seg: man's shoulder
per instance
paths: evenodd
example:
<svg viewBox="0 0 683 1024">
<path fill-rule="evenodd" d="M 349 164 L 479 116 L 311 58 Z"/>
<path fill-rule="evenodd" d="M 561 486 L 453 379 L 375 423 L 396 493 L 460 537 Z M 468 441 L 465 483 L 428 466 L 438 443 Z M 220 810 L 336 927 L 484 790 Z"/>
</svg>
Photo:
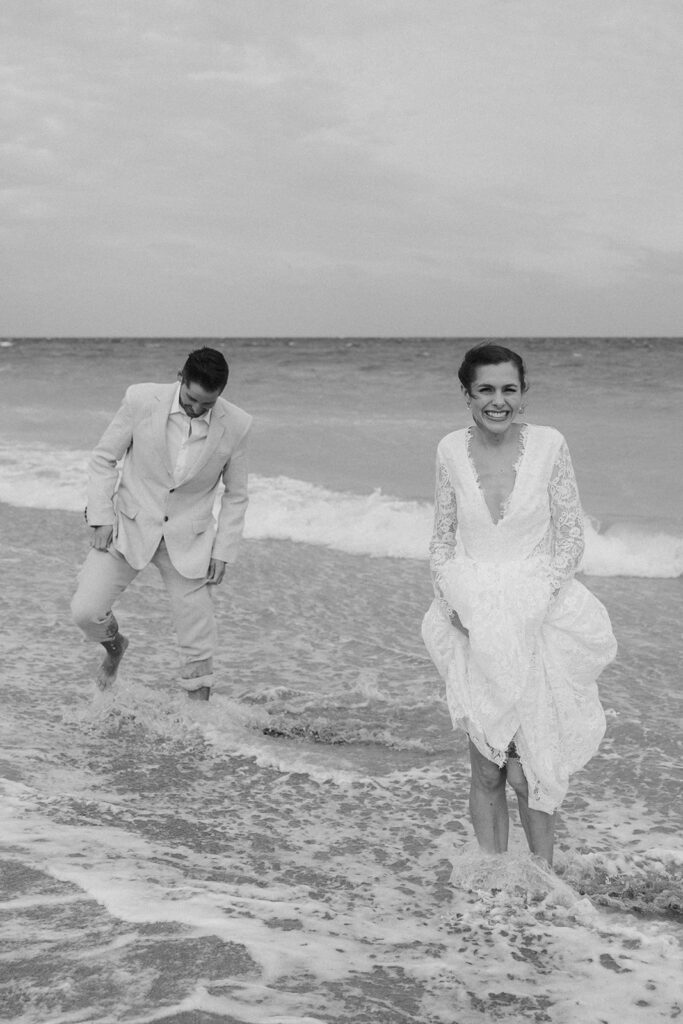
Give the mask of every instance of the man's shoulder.
<svg viewBox="0 0 683 1024">
<path fill-rule="evenodd" d="M 253 417 L 243 409 L 219 396 L 213 411 L 218 413 L 224 421 L 244 434 L 252 424 Z"/>
<path fill-rule="evenodd" d="M 156 401 L 162 401 L 171 399 L 177 387 L 176 383 L 161 383 L 144 382 L 130 385 L 126 391 L 126 399 L 131 402 L 142 404 L 150 403 Z"/>
</svg>

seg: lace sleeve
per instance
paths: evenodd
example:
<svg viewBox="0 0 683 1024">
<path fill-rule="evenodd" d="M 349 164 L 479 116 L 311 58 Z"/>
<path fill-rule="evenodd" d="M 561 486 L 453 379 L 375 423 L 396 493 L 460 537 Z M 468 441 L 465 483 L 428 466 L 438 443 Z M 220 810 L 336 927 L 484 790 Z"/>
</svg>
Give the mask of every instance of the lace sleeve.
<svg viewBox="0 0 683 1024">
<path fill-rule="evenodd" d="M 558 589 L 563 583 L 572 578 L 580 563 L 584 549 L 584 517 L 570 455 L 566 442 L 563 441 L 554 466 L 549 484 L 549 494 L 553 539 L 550 581 L 554 590 Z"/>
<path fill-rule="evenodd" d="M 457 522 L 457 508 L 455 492 L 446 467 L 437 454 L 435 504 L 433 533 L 429 548 L 430 556 L 430 566 L 435 595 L 443 601 L 444 597 L 441 581 L 441 574 L 445 565 L 453 555 L 456 540 Z"/>
</svg>

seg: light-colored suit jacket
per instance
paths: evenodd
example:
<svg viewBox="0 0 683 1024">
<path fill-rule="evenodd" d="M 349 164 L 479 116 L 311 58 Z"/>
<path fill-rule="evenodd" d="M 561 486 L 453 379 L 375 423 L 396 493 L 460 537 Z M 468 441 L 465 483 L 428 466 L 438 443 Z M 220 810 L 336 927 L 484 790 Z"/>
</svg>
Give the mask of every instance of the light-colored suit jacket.
<svg viewBox="0 0 683 1024">
<path fill-rule="evenodd" d="M 130 386 L 118 411 L 94 450 L 89 465 L 87 518 L 90 525 L 114 525 L 113 545 L 135 569 L 141 569 L 150 561 L 163 537 L 173 565 L 186 578 L 201 578 L 207 573 L 211 556 L 226 562 L 235 562 L 248 500 L 247 438 L 252 420 L 250 415 L 220 397 L 211 413 L 208 433 L 196 462 L 189 467 L 186 477 L 175 483 L 167 447 L 167 421 L 178 385 L 145 383 Z M 224 486 L 217 526 L 212 511 L 220 483 Z M 117 464 L 123 459 L 120 474 Z"/>
</svg>

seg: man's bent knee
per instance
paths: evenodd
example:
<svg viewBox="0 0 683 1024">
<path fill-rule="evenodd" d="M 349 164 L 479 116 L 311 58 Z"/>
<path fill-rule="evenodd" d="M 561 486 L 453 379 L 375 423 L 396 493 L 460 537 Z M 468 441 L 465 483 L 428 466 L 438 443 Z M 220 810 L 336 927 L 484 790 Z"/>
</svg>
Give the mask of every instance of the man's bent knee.
<svg viewBox="0 0 683 1024">
<path fill-rule="evenodd" d="M 72 620 L 82 631 L 86 632 L 94 620 L 93 609 L 85 599 L 77 592 L 73 597 L 70 605 Z"/>
<path fill-rule="evenodd" d="M 98 609 L 93 608 L 92 604 L 77 591 L 71 602 L 71 613 L 73 622 L 85 635 L 88 639 L 99 643 L 112 639 L 118 633 L 118 622 L 110 610 L 101 614 Z"/>
</svg>

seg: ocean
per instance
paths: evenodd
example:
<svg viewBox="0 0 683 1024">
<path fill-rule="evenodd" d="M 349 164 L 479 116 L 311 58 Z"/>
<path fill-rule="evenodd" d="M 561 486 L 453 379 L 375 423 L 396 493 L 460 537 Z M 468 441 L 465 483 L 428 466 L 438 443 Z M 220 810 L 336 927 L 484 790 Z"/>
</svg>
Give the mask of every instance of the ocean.
<svg viewBox="0 0 683 1024">
<path fill-rule="evenodd" d="M 82 642 L 69 617 L 69 602 L 88 541 L 83 518 L 86 458 L 131 382 L 172 380 L 198 339 L 51 339 L 0 340 L 0 561 L 2 572 L 0 812 L 0 1017 L 15 1024 L 106 1022 L 197 1024 L 480 1024 L 522 1022 L 632 1024 L 672 1020 L 683 1013 L 683 831 L 681 725 L 683 522 L 683 342 L 673 339 L 516 339 L 507 343 L 525 356 L 531 385 L 525 418 L 561 429 L 572 453 L 589 527 L 581 580 L 608 606 L 620 651 L 599 682 L 609 728 L 598 754 L 573 780 L 559 818 L 554 875 L 527 857 L 515 809 L 509 855 L 482 859 L 475 846 L 467 808 L 469 770 L 465 736 L 452 731 L 440 680 L 422 645 L 419 625 L 432 597 L 428 570 L 435 450 L 440 436 L 468 422 L 456 375 L 468 339 L 213 339 L 232 366 L 226 397 L 253 414 L 251 501 L 240 559 L 215 594 L 219 633 L 215 692 L 208 706 L 191 703 L 173 686 L 178 662 L 164 593 L 154 569 L 144 570 L 117 606 L 121 627 L 131 641 L 114 692 L 102 695 L 92 684 L 100 650 Z"/>
</svg>

